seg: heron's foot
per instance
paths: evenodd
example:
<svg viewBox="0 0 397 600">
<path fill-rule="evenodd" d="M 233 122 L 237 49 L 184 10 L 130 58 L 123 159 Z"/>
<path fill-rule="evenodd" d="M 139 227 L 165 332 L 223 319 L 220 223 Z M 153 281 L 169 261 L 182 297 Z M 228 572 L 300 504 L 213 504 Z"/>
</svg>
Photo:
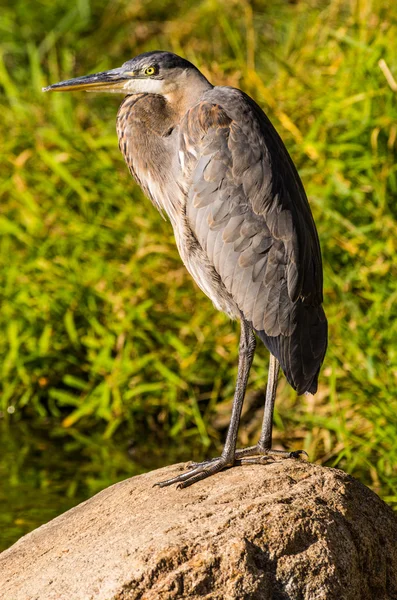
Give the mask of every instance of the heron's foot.
<svg viewBox="0 0 397 600">
<path fill-rule="evenodd" d="M 235 453 L 235 460 L 234 464 L 238 465 L 245 464 L 265 464 L 273 461 L 277 458 L 294 458 L 298 459 L 302 455 L 308 456 L 307 452 L 303 450 L 287 451 L 272 449 L 266 449 L 257 444 L 257 445 L 241 449 L 237 449 Z M 194 470 L 205 465 L 208 465 L 220 459 L 214 458 L 199 463 L 191 462 L 187 463 L 187 468 Z"/>
<path fill-rule="evenodd" d="M 286 459 L 287 458 L 293 458 L 297 459 L 304 455 L 308 456 L 307 452 L 303 450 L 290 451 L 278 450 L 269 448 L 267 449 L 258 444 L 257 445 L 244 449 L 236 450 L 235 457 L 236 464 L 265 464 L 278 458 Z"/>
<path fill-rule="evenodd" d="M 233 466 L 233 461 L 229 461 L 225 458 L 221 456 L 201 463 L 193 463 L 194 466 L 190 470 L 170 479 L 155 484 L 156 486 L 163 487 L 168 486 L 173 484 L 177 484 L 177 488 L 180 489 L 185 488 L 218 472 L 225 468 Z"/>
</svg>

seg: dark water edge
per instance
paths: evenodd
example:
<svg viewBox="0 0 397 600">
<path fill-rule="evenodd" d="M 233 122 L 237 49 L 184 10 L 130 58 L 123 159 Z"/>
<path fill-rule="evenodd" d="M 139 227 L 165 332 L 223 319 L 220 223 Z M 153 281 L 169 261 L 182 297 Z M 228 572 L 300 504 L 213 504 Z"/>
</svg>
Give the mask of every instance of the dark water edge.
<svg viewBox="0 0 397 600">
<path fill-rule="evenodd" d="M 72 430 L 65 431 L 58 425 L 45 421 L 33 424 L 25 422 L 10 423 L 0 422 L 0 551 L 6 549 L 24 535 L 114 483 L 121 480 L 165 465 L 202 457 L 203 449 L 186 447 L 169 441 L 147 438 L 143 441 L 134 441 L 125 435 L 116 439 L 105 440 L 101 434 L 95 432 L 85 435 Z"/>
</svg>

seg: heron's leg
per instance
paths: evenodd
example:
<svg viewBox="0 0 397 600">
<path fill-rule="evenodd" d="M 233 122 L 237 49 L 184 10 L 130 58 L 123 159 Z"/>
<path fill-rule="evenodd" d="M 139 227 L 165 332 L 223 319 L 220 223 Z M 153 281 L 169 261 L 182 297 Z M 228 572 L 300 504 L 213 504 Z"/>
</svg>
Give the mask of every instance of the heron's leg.
<svg viewBox="0 0 397 600">
<path fill-rule="evenodd" d="M 279 371 L 280 367 L 278 360 L 270 353 L 270 358 L 268 376 L 266 391 L 264 413 L 260 438 L 258 443 L 254 446 L 243 449 L 237 450 L 235 457 L 238 460 L 244 457 L 260 454 L 271 448 L 272 437 L 273 417 L 277 388 Z"/>
<path fill-rule="evenodd" d="M 167 486 L 178 482 L 178 487 L 183 488 L 188 486 L 234 464 L 238 430 L 242 407 L 248 380 L 249 373 L 252 363 L 255 350 L 256 342 L 254 334 L 249 324 L 242 317 L 239 351 L 238 373 L 237 378 L 232 411 L 231 419 L 224 448 L 220 457 L 194 465 L 192 469 L 180 475 L 165 481 L 155 484 L 161 487 Z"/>
<path fill-rule="evenodd" d="M 260 438 L 257 444 L 243 449 L 237 449 L 235 452 L 235 461 L 239 464 L 246 464 L 265 463 L 272 460 L 273 457 L 290 458 L 297 458 L 302 454 L 306 454 L 303 450 L 291 451 L 275 450 L 271 448 L 272 438 L 273 417 L 277 388 L 280 365 L 277 359 L 272 355 L 270 355 L 269 369 L 266 392 L 264 413 Z M 205 461 L 202 463 L 190 463 L 187 467 L 196 468 L 207 463 L 210 461 Z M 218 459 L 211 459 L 212 462 Z"/>
<path fill-rule="evenodd" d="M 270 357 L 268 379 L 266 391 L 265 407 L 260 438 L 256 445 L 243 449 L 236 450 L 235 459 L 241 464 L 246 464 L 263 463 L 276 456 L 287 458 L 297 458 L 302 454 L 306 454 L 304 450 L 291 451 L 275 450 L 271 448 L 272 442 L 272 437 L 273 417 L 274 409 L 280 365 L 277 359 L 271 353 Z"/>
<path fill-rule="evenodd" d="M 222 455 L 232 464 L 234 463 L 238 430 L 241 414 L 244 399 L 250 370 L 255 352 L 256 340 L 253 331 L 246 321 L 242 318 L 241 323 L 241 328 L 239 354 L 238 372 L 234 397 L 231 419 Z"/>
</svg>

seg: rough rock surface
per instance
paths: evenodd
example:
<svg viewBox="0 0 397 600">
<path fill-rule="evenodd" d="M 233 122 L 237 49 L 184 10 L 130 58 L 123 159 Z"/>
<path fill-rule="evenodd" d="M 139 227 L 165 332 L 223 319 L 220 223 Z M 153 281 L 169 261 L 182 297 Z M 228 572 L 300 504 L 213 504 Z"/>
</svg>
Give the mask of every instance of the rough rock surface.
<svg viewBox="0 0 397 600">
<path fill-rule="evenodd" d="M 117 484 L 27 535 L 0 556 L 0 596 L 2 600 L 170 600 L 176 598 L 216 600 L 393 600 L 397 599 L 397 519 L 393 512 L 371 491 L 343 472 L 291 459 L 266 465 L 248 465 L 224 471 L 185 490 L 152 488 L 154 483 L 177 473 L 182 466 L 176 465 L 129 479 Z"/>
</svg>

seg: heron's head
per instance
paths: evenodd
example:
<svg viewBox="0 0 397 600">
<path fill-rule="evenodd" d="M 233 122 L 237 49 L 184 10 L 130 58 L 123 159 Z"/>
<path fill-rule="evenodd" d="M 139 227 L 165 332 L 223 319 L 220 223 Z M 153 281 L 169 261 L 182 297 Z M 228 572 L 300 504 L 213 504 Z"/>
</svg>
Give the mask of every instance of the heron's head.
<svg viewBox="0 0 397 600">
<path fill-rule="evenodd" d="M 200 88 L 212 86 L 192 63 L 170 52 L 156 51 L 143 53 L 128 61 L 118 68 L 103 72 L 92 74 L 61 82 L 45 87 L 42 91 L 70 91 L 107 92 L 127 94 L 147 93 L 158 94 L 166 96 L 187 86 Z"/>
</svg>

